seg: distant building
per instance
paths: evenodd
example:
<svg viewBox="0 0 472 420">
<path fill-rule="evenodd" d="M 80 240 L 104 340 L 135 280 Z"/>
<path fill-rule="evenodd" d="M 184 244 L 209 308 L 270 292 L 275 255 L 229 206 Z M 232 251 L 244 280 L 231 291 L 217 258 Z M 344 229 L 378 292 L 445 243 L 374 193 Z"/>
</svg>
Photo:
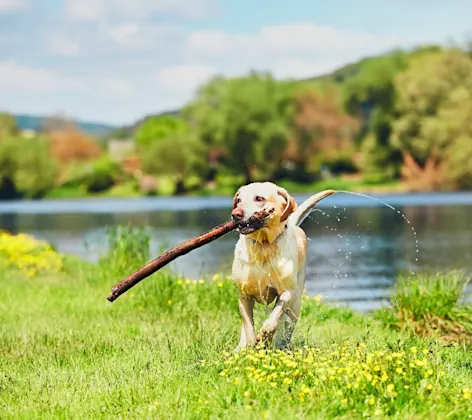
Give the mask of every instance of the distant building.
<svg viewBox="0 0 472 420">
<path fill-rule="evenodd" d="M 26 138 L 24 139 L 29 139 L 33 138 L 37 136 L 37 132 L 35 130 L 29 129 L 24 129 L 26 130 L 21 130 L 20 133 L 21 137 Z"/>
<path fill-rule="evenodd" d="M 108 141 L 108 152 L 110 156 L 114 161 L 122 163 L 126 158 L 132 157 L 135 153 L 135 145 L 133 140 L 122 140 L 112 139 Z"/>
</svg>

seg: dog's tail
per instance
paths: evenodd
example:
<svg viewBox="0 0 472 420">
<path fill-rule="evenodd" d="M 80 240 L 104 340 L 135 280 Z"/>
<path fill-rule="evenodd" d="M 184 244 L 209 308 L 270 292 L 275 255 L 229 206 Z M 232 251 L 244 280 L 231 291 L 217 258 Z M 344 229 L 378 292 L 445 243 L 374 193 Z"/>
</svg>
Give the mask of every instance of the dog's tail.
<svg viewBox="0 0 472 420">
<path fill-rule="evenodd" d="M 294 225 L 300 226 L 316 205 L 321 200 L 336 192 L 336 190 L 326 190 L 313 195 L 300 204 L 294 212 L 290 217 L 291 223 L 296 224 Z"/>
</svg>

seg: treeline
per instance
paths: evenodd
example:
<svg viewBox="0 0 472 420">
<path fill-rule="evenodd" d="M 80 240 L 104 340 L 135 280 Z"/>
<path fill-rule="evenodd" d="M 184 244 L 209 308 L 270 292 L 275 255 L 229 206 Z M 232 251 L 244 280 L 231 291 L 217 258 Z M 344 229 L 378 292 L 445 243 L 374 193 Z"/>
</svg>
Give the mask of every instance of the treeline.
<svg viewBox="0 0 472 420">
<path fill-rule="evenodd" d="M 428 191 L 472 188 L 472 58 L 470 52 L 462 48 L 418 48 L 412 52 L 396 51 L 383 56 L 366 59 L 321 78 L 302 81 L 277 81 L 270 74 L 253 72 L 244 77 L 232 78 L 215 77 L 199 89 L 193 99 L 176 115 L 163 115 L 146 118 L 131 134 L 135 145 L 134 154 L 139 168 L 127 172 L 107 155 L 106 142 L 98 143 L 72 128 L 58 130 L 57 126 L 45 128 L 36 139 L 19 138 L 7 116 L 0 118 L 0 193 L 38 198 L 49 188 L 76 183 L 89 192 L 105 191 L 119 183 L 134 182 L 135 188 L 154 193 L 161 179 L 172 179 L 174 193 L 182 193 L 190 189 L 215 188 L 229 179 L 245 182 L 257 180 L 290 181 L 296 183 L 312 183 L 325 177 L 357 177 L 367 183 L 402 182 L 407 190 Z M 113 137 L 127 139 L 131 133 L 124 130 Z"/>
</svg>

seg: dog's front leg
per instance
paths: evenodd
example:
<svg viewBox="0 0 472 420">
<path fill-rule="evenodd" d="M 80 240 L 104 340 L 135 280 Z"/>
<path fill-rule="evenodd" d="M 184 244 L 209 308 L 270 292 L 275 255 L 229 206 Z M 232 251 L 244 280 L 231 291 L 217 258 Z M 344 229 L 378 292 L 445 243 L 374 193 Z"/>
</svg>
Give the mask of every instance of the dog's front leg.
<svg viewBox="0 0 472 420">
<path fill-rule="evenodd" d="M 253 314 L 254 302 L 254 298 L 245 296 L 240 292 L 238 300 L 239 308 L 242 320 L 242 325 L 241 332 L 240 341 L 235 351 L 254 345 L 256 341 L 256 335 L 254 327 Z"/>
<path fill-rule="evenodd" d="M 262 327 L 257 337 L 257 342 L 262 342 L 265 344 L 270 344 L 275 333 L 279 325 L 282 318 L 290 304 L 293 297 L 293 291 L 284 291 L 278 298 L 276 303 L 268 319 L 264 322 Z"/>
</svg>

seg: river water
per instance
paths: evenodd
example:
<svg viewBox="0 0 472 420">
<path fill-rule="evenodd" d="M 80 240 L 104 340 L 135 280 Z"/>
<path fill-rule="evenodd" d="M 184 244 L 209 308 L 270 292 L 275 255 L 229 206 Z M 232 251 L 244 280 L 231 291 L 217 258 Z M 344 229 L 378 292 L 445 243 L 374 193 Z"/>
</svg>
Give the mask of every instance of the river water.
<svg viewBox="0 0 472 420">
<path fill-rule="evenodd" d="M 310 295 L 321 295 L 327 300 L 345 304 L 359 310 L 368 310 L 384 304 L 390 289 L 400 272 L 415 273 L 422 269 L 443 270 L 461 269 L 472 272 L 472 193 L 415 194 L 375 195 L 399 211 L 396 211 L 368 198 L 339 193 L 324 200 L 302 225 L 310 241 L 307 264 L 307 290 Z M 64 252 L 77 254 L 93 261 L 106 250 L 106 226 L 125 224 L 148 227 L 153 237 L 153 252 L 156 256 L 161 247 L 171 246 L 204 232 L 228 219 L 231 205 L 231 197 L 180 197 L 171 198 L 107 199 L 5 202 L 0 203 L 0 228 L 15 232 L 26 232 L 51 242 Z M 192 278 L 219 271 L 228 272 L 231 266 L 232 254 L 238 233 L 231 233 L 216 241 L 178 259 L 168 266 L 172 269 Z M 305 195 L 294 196 L 300 202 L 305 199 Z"/>
</svg>

